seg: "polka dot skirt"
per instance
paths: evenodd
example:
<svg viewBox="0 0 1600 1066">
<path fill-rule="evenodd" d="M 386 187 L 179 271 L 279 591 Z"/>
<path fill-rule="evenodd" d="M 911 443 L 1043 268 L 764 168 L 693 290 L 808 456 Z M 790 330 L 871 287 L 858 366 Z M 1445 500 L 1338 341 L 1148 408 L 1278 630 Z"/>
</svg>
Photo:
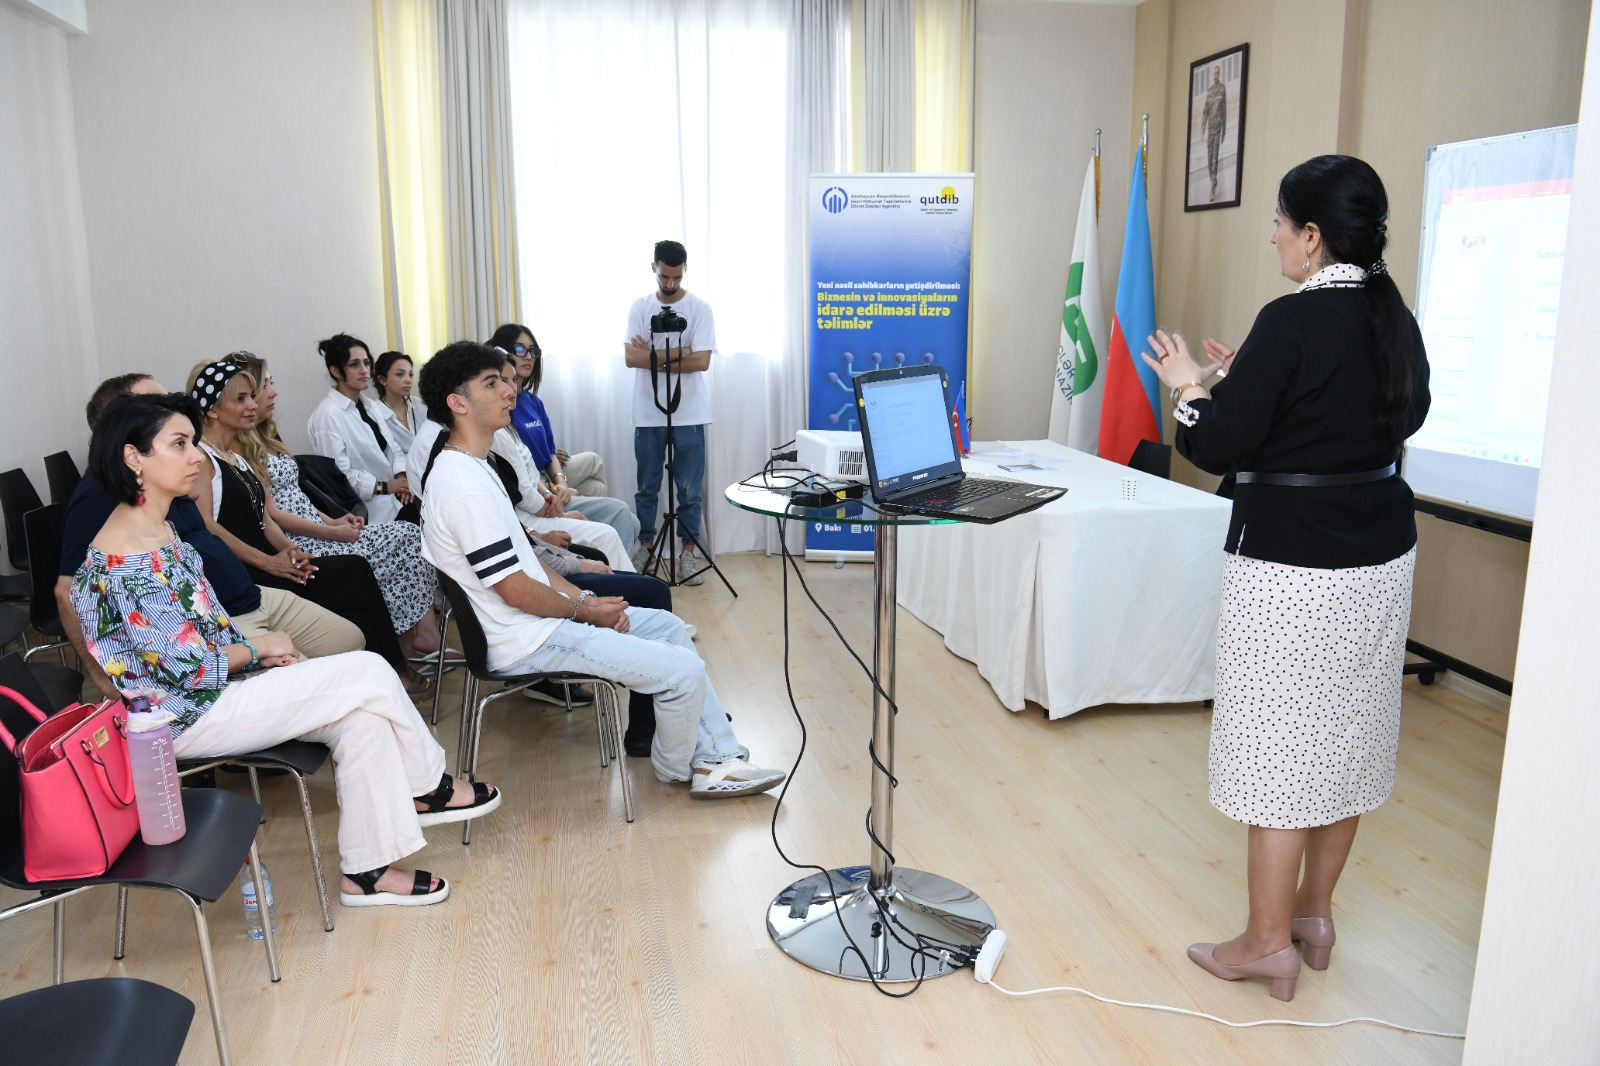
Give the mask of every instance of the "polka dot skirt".
<svg viewBox="0 0 1600 1066">
<path fill-rule="evenodd" d="M 1229 554 L 1224 574 L 1216 669 L 1216 694 L 1209 755 L 1210 801 L 1223 813 L 1246 824 L 1274 828 L 1306 828 L 1329 824 L 1377 808 L 1392 792 L 1400 723 L 1401 687 L 1416 549 L 1381 565 L 1331 570 L 1297 567 Z"/>
</svg>

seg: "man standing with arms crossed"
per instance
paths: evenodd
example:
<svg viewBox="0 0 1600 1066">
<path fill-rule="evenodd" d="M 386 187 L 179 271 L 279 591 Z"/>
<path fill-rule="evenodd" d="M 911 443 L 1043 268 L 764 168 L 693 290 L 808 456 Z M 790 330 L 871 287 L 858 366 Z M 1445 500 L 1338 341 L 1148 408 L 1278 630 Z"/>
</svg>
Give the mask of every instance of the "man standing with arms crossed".
<svg viewBox="0 0 1600 1066">
<path fill-rule="evenodd" d="M 637 468 L 636 512 L 641 524 L 640 542 L 633 561 L 640 571 L 654 547 L 658 501 L 667 449 L 667 416 L 657 405 L 667 406 L 675 396 L 679 402 L 672 415 L 674 481 L 680 532 L 690 538 L 681 543 L 677 569 L 685 585 L 703 584 L 692 546 L 701 542 L 702 489 L 706 460 L 705 428 L 712 420 L 709 367 L 716 344 L 713 314 L 709 304 L 683 287 L 687 255 L 684 245 L 670 240 L 656 243 L 652 265 L 657 290 L 635 301 L 630 308 L 625 353 L 626 365 L 636 371 L 633 398 L 634 445 Z M 650 320 L 665 306 L 688 322 L 682 333 L 652 333 Z"/>
</svg>

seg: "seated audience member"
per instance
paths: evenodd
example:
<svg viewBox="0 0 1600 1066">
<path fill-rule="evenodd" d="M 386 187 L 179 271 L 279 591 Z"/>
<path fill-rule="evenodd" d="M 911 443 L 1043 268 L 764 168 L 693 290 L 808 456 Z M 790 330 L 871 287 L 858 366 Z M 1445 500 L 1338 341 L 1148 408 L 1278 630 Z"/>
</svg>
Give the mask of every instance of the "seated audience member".
<svg viewBox="0 0 1600 1066">
<path fill-rule="evenodd" d="M 383 433 L 393 440 L 400 454 L 405 455 L 426 417 L 420 401 L 413 396 L 413 365 L 409 356 L 397 351 L 388 351 L 379 356 L 373 370 L 373 383 L 379 399 L 386 411 L 387 419 L 383 424 Z"/>
<path fill-rule="evenodd" d="M 363 394 L 371 383 L 372 360 L 365 343 L 342 332 L 318 343 L 331 381 L 331 389 L 309 417 L 308 429 L 314 451 L 333 459 L 359 497 L 366 502 L 368 520 L 376 522 L 391 521 L 401 516 L 402 507 L 412 502 L 405 470 L 405 452 L 380 428 L 387 419 L 385 406 Z"/>
<path fill-rule="evenodd" d="M 432 563 L 457 581 L 471 600 L 487 638 L 490 668 L 505 673 L 582 671 L 655 696 L 656 726 L 651 758 L 659 781 L 691 781 L 691 795 L 701 799 L 762 792 L 783 781 L 783 772 L 753 766 L 737 740 L 683 623 L 668 612 L 630 606 L 620 597 L 595 596 L 547 570 L 535 557 L 505 488 L 487 459 L 495 433 L 509 422 L 515 392 L 503 372 L 503 354 L 486 346 L 463 341 L 446 347 L 423 367 L 419 385 L 430 417 L 451 433 L 422 473 L 424 549 Z"/>
<path fill-rule="evenodd" d="M 238 451 L 238 434 L 255 427 L 256 408 L 254 383 L 238 364 L 226 359 L 196 366 L 189 377 L 188 390 L 202 411 L 201 474 L 194 491 L 207 526 L 243 561 L 257 584 L 291 588 L 356 623 L 362 632 L 368 649 L 376 652 L 398 672 L 410 693 L 419 694 L 427 689 L 426 681 L 409 666 L 401 649 L 396 630 L 370 565 L 359 554 L 319 558 L 290 541 L 268 512 L 273 503 L 270 491 Z"/>
<path fill-rule="evenodd" d="M 543 492 L 529 452 L 508 426 L 494 436 L 491 451 L 508 468 L 515 485 L 513 506 L 527 530 L 555 545 L 603 561 L 616 571 L 633 572 L 635 568 L 616 530 L 608 525 L 566 515 L 556 497 Z M 424 466 L 443 428 L 430 417 L 416 436 L 406 461 L 420 470 Z"/>
<path fill-rule="evenodd" d="M 342 904 L 353 906 L 433 904 L 448 898 L 450 885 L 441 877 L 392 869 L 388 864 L 425 846 L 423 826 L 475 818 L 498 808 L 501 793 L 484 783 L 460 790 L 444 771 L 445 755 L 390 670 L 372 653 L 358 651 L 306 662 L 282 631 L 247 639 L 236 629 L 198 565 L 198 555 L 164 519 L 172 502 L 202 477 L 198 406 L 186 396 L 120 396 L 104 410 L 91 441 L 88 469 L 101 488 L 119 504 L 96 537 L 72 584 L 71 601 L 87 638 L 87 649 L 124 694 L 148 694 L 173 716 L 174 752 L 181 758 L 203 758 L 255 751 L 299 737 L 331 748 L 338 801 Z"/>
<path fill-rule="evenodd" d="M 237 630 L 251 638 L 273 631 L 285 631 L 303 656 L 315 658 L 363 649 L 365 640 L 356 625 L 288 590 L 258 587 L 235 555 L 208 529 L 194 501 L 184 494 L 174 497 L 166 517 L 180 537 L 198 552 L 207 577 Z M 65 510 L 63 545 L 55 592 L 63 629 L 75 650 L 82 668 L 104 698 L 114 698 L 118 695 L 111 681 L 87 652 L 70 599 L 71 581 L 85 558 L 89 545 L 118 505 L 88 474 L 84 474 L 70 498 Z M 148 374 L 130 373 L 108 379 L 95 390 L 85 409 L 91 432 L 106 406 L 116 397 L 125 394 L 162 394 L 166 391 Z"/>
<path fill-rule="evenodd" d="M 497 328 L 489 343 L 512 356 L 519 393 L 511 427 L 532 455 L 533 465 L 548 487 L 547 495 L 556 495 L 563 509 L 612 526 L 630 553 L 637 547 L 640 523 L 624 501 L 605 496 L 602 462 L 595 453 L 587 452 L 571 457 L 556 446 L 552 424 L 539 393 L 542 380 L 542 352 L 535 338 L 523 325 L 509 324 Z M 584 487 L 584 481 L 598 485 L 598 492 Z"/>
<path fill-rule="evenodd" d="M 273 420 L 278 393 L 264 359 L 242 351 L 227 356 L 245 370 L 256 390 L 255 427 L 237 433 L 236 448 L 258 478 L 270 486 L 268 514 L 298 547 L 317 556 L 359 555 L 371 566 L 406 658 L 437 652 L 441 638 L 432 607 L 437 582 L 434 569 L 421 557 L 419 527 L 410 522 L 367 522 L 349 513 L 335 519 L 319 512 L 300 486 L 298 464 L 280 438 Z"/>
</svg>

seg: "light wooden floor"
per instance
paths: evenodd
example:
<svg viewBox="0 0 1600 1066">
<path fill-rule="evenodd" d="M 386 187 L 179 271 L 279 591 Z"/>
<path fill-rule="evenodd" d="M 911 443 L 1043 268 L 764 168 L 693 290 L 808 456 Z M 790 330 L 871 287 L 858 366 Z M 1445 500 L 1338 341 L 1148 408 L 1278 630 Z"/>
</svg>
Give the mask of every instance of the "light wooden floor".
<svg viewBox="0 0 1600 1066">
<path fill-rule="evenodd" d="M 1370 1028 L 1229 1030 L 1206 1021 L 1105 1006 L 1072 994 L 1010 1000 L 962 972 L 931 981 L 903 1002 L 790 962 L 766 937 L 763 913 L 773 894 L 800 875 L 783 865 L 768 836 L 772 797 L 698 804 L 630 759 L 638 821 L 624 825 L 617 782 L 597 767 L 592 715 L 507 699 L 485 735 L 483 776 L 504 786 L 508 800 L 463 849 L 456 826 L 433 829 L 422 862 L 455 883 L 448 903 L 423 909 L 336 910 L 334 934 L 321 931 L 293 786 L 268 780 L 263 845 L 279 899 L 283 982 L 269 985 L 260 946 L 246 939 L 236 892 L 211 909 L 222 999 L 237 1061 L 317 1063 L 1424 1063 L 1460 1061 L 1461 1043 Z M 946 652 L 937 634 L 902 612 L 896 852 L 900 862 L 962 881 L 989 901 L 1011 941 L 996 980 L 1012 990 L 1073 983 L 1116 998 L 1171 1004 L 1242 1020 L 1269 1017 L 1322 1020 L 1365 1014 L 1459 1032 L 1466 1022 L 1505 728 L 1505 716 L 1445 689 L 1408 680 L 1398 782 L 1392 801 L 1366 819 L 1337 901 L 1340 941 L 1327 972 L 1305 971 L 1292 1004 L 1270 1000 L 1264 981 L 1218 982 L 1185 959 L 1188 942 L 1230 936 L 1242 928 L 1244 831 L 1206 803 L 1207 712 L 1199 706 L 1096 710 L 1056 722 L 1003 710 L 971 665 Z M 791 856 L 831 866 L 866 863 L 868 690 L 808 604 L 793 608 L 796 688 L 811 744 L 777 825 Z M 680 613 L 701 626 L 700 647 L 742 739 L 765 765 L 788 765 L 800 738 L 783 693 L 778 561 L 733 555 L 722 561 L 741 595 L 736 601 L 714 583 L 677 593 Z M 198 1002 L 183 1063 L 212 1063 L 215 1057 L 187 908 L 159 893 L 134 893 L 128 959 L 111 961 L 112 891 L 69 902 L 68 977 L 125 973 L 167 983 Z M 49 918 L 44 914 L 0 923 L 0 993 L 11 994 L 49 982 Z M 870 569 L 808 566 L 809 580 L 864 655 L 870 651 Z M 333 786 L 326 770 L 315 782 L 323 853 L 335 857 Z M 438 733 L 453 754 L 457 715 L 452 707 Z"/>
</svg>

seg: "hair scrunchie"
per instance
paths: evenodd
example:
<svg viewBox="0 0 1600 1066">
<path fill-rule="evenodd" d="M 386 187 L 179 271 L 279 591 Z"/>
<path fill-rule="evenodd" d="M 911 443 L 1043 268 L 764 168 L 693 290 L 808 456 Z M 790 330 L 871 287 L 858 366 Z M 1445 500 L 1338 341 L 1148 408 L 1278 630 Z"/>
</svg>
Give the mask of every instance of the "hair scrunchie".
<svg viewBox="0 0 1600 1066">
<path fill-rule="evenodd" d="M 1387 265 L 1383 259 L 1379 259 L 1370 266 L 1366 272 L 1370 275 L 1386 275 L 1389 273 Z"/>
<path fill-rule="evenodd" d="M 223 390 L 228 381 L 245 371 L 242 367 L 226 358 L 211 363 L 202 368 L 196 377 L 195 383 L 191 391 L 191 397 L 197 401 L 203 414 L 221 399 Z"/>
</svg>

